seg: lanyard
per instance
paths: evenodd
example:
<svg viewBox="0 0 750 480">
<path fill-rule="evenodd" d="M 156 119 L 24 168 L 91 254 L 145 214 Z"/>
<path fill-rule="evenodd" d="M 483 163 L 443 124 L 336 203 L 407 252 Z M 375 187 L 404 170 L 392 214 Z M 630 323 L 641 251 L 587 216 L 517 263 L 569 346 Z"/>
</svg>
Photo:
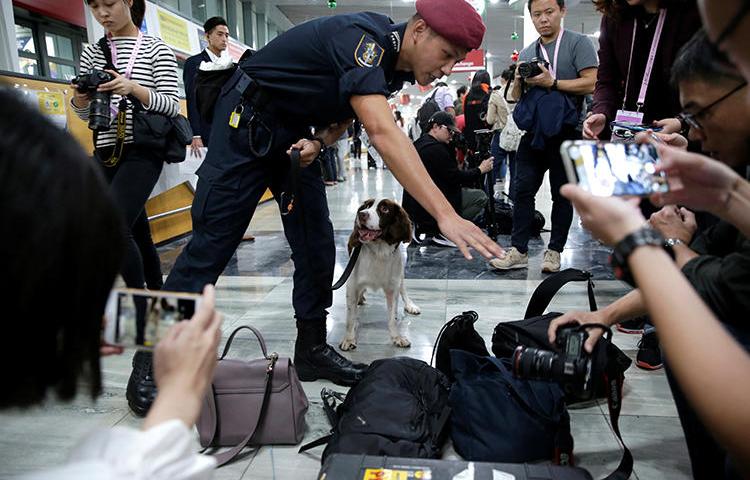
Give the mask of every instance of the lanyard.
<svg viewBox="0 0 750 480">
<path fill-rule="evenodd" d="M 136 43 L 130 56 L 128 62 L 124 75 L 126 78 L 130 79 L 130 78 L 135 61 L 142 42 L 143 36 L 142 32 L 139 31 Z M 112 54 L 112 61 L 115 67 L 117 66 L 117 48 L 115 42 L 112 41 L 112 37 L 109 36 L 110 49 Z"/>
<path fill-rule="evenodd" d="M 562 38 L 565 31 L 562 28 L 557 38 L 554 53 L 554 57 L 553 62 L 550 62 L 549 56 L 544 45 L 540 38 L 539 42 L 543 56 L 548 63 L 550 63 L 550 68 L 549 70 L 553 78 L 557 78 L 556 74 L 558 62 L 558 58 L 560 46 L 562 42 Z"/>
<path fill-rule="evenodd" d="M 638 113 L 645 103 L 646 95 L 651 74 L 655 60 L 656 52 L 665 21 L 667 12 L 666 9 L 660 9 L 659 16 L 647 63 L 645 69 L 637 102 Z M 634 19 L 633 35 L 631 45 L 625 89 L 625 93 L 623 101 L 623 110 L 626 109 L 626 105 L 633 54 L 637 28 L 638 24 L 638 20 Z"/>
</svg>

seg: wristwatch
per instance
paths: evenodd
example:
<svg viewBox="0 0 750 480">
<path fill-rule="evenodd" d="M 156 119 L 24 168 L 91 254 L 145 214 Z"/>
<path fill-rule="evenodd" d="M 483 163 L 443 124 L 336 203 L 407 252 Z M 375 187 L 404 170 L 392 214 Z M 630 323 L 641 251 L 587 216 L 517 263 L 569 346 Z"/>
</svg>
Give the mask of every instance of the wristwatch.
<svg viewBox="0 0 750 480">
<path fill-rule="evenodd" d="M 668 238 L 664 240 L 664 245 L 668 247 L 674 247 L 678 245 L 683 245 L 684 243 L 683 241 L 677 238 Z"/>
<path fill-rule="evenodd" d="M 665 239 L 655 230 L 648 227 L 644 227 L 626 236 L 615 246 L 610 258 L 610 263 L 614 271 L 615 277 L 626 282 L 632 286 L 635 286 L 627 261 L 629 257 L 638 247 L 645 246 L 657 246 L 667 248 L 667 250 L 672 256 L 671 247 L 665 247 Z"/>
<path fill-rule="evenodd" d="M 558 80 L 559 79 L 555 78 L 551 87 L 551 90 L 556 91 L 558 90 Z"/>
</svg>

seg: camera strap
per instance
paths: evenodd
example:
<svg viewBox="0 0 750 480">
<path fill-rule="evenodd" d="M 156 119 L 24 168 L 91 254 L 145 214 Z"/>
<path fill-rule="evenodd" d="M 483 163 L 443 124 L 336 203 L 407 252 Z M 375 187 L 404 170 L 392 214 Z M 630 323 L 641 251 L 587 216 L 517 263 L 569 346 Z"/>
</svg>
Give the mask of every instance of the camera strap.
<svg viewBox="0 0 750 480">
<path fill-rule="evenodd" d="M 111 155 L 105 160 L 103 160 L 103 165 L 107 167 L 113 167 L 117 165 L 122 157 L 126 134 L 127 100 L 123 95 L 118 103 L 118 107 L 115 113 L 117 129 L 116 138 L 116 143 Z M 105 60 L 105 69 L 110 69 L 119 73 L 116 65 L 117 57 L 117 49 L 115 44 L 111 39 L 111 33 L 102 37 L 98 42 L 98 44 L 102 50 Z M 130 55 L 124 76 L 129 79 L 131 75 L 134 64 L 143 39 L 143 34 L 139 31 L 136 43 Z M 97 133 L 95 132 L 94 144 L 96 149 L 98 137 Z"/>
<path fill-rule="evenodd" d="M 658 46 L 667 14 L 667 9 L 660 9 L 658 21 L 652 42 L 648 59 L 644 72 L 637 102 L 637 112 L 639 112 L 645 103 L 646 95 L 655 59 Z M 622 110 L 626 110 L 626 106 L 632 62 L 638 22 L 637 17 L 634 21 L 634 23 L 626 80 Z"/>
</svg>

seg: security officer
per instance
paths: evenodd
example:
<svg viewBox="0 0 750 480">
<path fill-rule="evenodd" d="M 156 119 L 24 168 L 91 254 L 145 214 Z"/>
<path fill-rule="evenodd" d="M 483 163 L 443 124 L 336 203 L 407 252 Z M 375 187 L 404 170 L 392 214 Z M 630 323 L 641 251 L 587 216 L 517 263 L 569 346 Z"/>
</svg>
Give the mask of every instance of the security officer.
<svg viewBox="0 0 750 480">
<path fill-rule="evenodd" d="M 358 381 L 367 365 L 350 363 L 326 343 L 326 309 L 331 306 L 335 251 L 334 238 L 320 168 L 307 168 L 327 145 L 334 144 L 356 115 L 366 127 L 371 140 L 401 184 L 437 219 L 442 232 L 459 246 L 467 259 L 469 245 L 485 256 L 501 255 L 503 250 L 472 224 L 458 216 L 427 174 L 412 145 L 393 120 L 386 98 L 409 81 L 425 85 L 449 73 L 456 62 L 481 44 L 485 28 L 477 12 L 464 0 L 417 0 L 417 14 L 407 23 L 395 25 L 385 16 L 369 12 L 319 18 L 294 27 L 239 64 L 237 72 L 223 88 L 216 105 L 208 154 L 197 173 L 199 178 L 192 209 L 194 235 L 178 259 L 165 284 L 164 290 L 200 292 L 206 283 L 215 283 L 235 250 L 265 189 L 269 187 L 282 208 L 282 221 L 295 265 L 293 303 L 298 331 L 294 360 L 301 381 L 324 378 L 345 386 Z M 301 149 L 301 169 L 290 167 L 291 148 Z M 291 212 L 286 209 L 291 193 L 296 197 Z"/>
</svg>

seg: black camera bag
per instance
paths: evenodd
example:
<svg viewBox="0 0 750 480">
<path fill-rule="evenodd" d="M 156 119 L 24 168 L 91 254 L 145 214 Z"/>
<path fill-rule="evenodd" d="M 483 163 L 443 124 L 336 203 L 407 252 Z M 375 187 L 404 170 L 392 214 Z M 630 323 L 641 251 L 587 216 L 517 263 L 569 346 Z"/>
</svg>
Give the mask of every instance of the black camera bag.
<svg viewBox="0 0 750 480">
<path fill-rule="evenodd" d="M 572 281 L 586 281 L 590 311 L 597 310 L 591 273 L 571 268 L 559 272 L 546 278 L 537 288 L 532 295 L 523 320 L 497 323 L 492 338 L 492 350 L 497 358 L 511 358 L 517 346 L 530 347 L 546 350 L 556 350 L 557 346 L 550 344 L 548 338 L 548 330 L 550 322 L 563 314 L 555 312 L 544 313 L 555 294 L 565 285 Z M 630 366 L 632 362 L 628 356 L 603 336 L 592 353 L 592 369 L 594 396 L 598 398 L 606 398 L 608 390 L 607 375 L 616 377 L 620 381 L 624 380 L 624 373 Z M 589 399 L 579 397 L 573 392 L 566 392 L 566 402 L 572 404 Z"/>
</svg>

